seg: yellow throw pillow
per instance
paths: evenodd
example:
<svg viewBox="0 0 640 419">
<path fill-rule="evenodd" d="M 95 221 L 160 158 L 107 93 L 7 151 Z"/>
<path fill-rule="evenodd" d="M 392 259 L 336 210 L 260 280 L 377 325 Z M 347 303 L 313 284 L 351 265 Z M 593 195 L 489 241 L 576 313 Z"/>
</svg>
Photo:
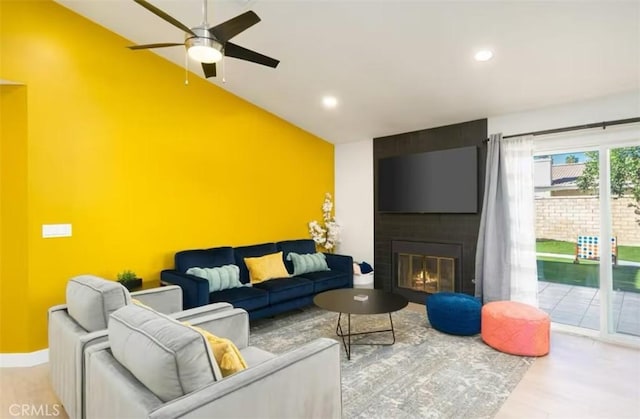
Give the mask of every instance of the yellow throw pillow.
<svg viewBox="0 0 640 419">
<path fill-rule="evenodd" d="M 260 257 L 243 258 L 246 264 L 250 274 L 250 283 L 257 283 L 265 281 L 269 279 L 288 277 L 290 276 L 284 264 L 282 256 L 283 252 L 281 251 L 276 253 L 270 254 Z"/>
<path fill-rule="evenodd" d="M 208 343 L 224 378 L 230 375 L 243 370 L 247 368 L 247 364 L 235 344 L 226 338 L 220 338 L 201 328 L 184 323 L 204 336 Z"/>
</svg>

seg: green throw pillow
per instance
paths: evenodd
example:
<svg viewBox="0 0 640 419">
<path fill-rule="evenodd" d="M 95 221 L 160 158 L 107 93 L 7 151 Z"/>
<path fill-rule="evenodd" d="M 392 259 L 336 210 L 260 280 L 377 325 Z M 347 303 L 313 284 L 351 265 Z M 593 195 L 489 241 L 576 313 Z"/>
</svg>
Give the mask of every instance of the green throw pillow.
<svg viewBox="0 0 640 419">
<path fill-rule="evenodd" d="M 239 287 L 243 286 L 239 279 L 239 267 L 235 265 L 224 265 L 224 266 L 212 268 L 204 268 L 194 267 L 187 270 L 186 273 L 206 279 L 209 283 L 209 292 L 219 291 L 226 289 Z"/>
<path fill-rule="evenodd" d="M 323 253 L 305 254 L 299 254 L 291 252 L 287 255 L 287 260 L 292 261 L 294 268 L 294 276 L 306 273 L 324 271 L 328 271 L 330 270 L 327 264 L 325 255 Z"/>
</svg>

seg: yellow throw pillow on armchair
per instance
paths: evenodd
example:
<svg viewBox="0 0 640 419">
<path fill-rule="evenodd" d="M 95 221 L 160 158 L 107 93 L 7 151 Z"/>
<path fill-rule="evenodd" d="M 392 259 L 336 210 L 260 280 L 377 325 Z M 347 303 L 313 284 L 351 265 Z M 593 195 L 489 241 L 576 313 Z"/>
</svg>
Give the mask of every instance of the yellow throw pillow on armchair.
<svg viewBox="0 0 640 419">
<path fill-rule="evenodd" d="M 230 375 L 243 370 L 247 368 L 247 365 L 239 350 L 233 342 L 225 338 L 218 337 L 201 328 L 186 324 L 204 336 L 208 343 L 224 378 Z"/>
<path fill-rule="evenodd" d="M 284 264 L 282 251 L 279 252 L 258 257 L 243 258 L 249 271 L 251 283 L 259 283 L 270 279 L 288 277 L 290 276 Z"/>
</svg>

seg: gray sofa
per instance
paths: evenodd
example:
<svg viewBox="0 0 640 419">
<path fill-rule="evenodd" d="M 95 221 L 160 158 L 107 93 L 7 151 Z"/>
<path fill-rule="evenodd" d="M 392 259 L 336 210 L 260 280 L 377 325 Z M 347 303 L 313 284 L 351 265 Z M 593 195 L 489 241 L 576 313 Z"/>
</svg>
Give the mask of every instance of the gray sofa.
<svg viewBox="0 0 640 419">
<path fill-rule="evenodd" d="M 221 310 L 232 309 L 232 305 L 224 303 L 209 305 L 189 310 L 182 311 L 182 289 L 177 286 L 168 286 L 131 293 L 119 283 L 90 275 L 82 275 L 71 279 L 67 284 L 66 295 L 67 304 L 51 307 L 48 312 L 48 324 L 49 358 L 51 381 L 54 392 L 61 402 L 70 418 L 84 418 L 83 405 L 85 397 L 84 381 L 85 377 L 84 352 L 89 347 L 107 339 L 107 323 L 112 312 L 131 303 L 132 297 L 146 305 L 185 321 L 196 319 Z"/>
<path fill-rule="evenodd" d="M 109 340 L 89 348 L 85 354 L 87 369 L 87 418 L 152 418 L 157 419 L 180 418 L 304 418 L 340 418 L 342 412 L 339 344 L 334 340 L 321 338 L 282 354 L 275 354 L 249 345 L 249 316 L 244 309 L 224 310 L 192 323 L 218 336 L 227 338 L 234 342 L 248 365 L 246 369 L 223 378 L 202 335 L 190 328 L 150 309 L 131 305 L 114 312 L 109 323 Z"/>
</svg>

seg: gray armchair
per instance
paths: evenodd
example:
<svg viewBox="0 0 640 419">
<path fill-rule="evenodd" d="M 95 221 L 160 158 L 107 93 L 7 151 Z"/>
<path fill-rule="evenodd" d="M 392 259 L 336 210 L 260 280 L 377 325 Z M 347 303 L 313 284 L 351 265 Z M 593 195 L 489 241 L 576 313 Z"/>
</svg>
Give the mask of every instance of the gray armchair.
<svg viewBox="0 0 640 419">
<path fill-rule="evenodd" d="M 84 386 L 85 369 L 84 364 L 84 352 L 89 347 L 107 339 L 107 325 L 110 313 L 126 305 L 131 304 L 131 297 L 157 310 L 185 321 L 200 317 L 209 313 L 232 308 L 231 304 L 221 303 L 200 307 L 182 312 L 182 292 L 179 286 L 168 286 L 131 293 L 119 283 L 90 275 L 82 275 L 71 279 L 67 285 L 66 296 L 67 304 L 51 307 L 48 312 L 49 361 L 52 386 L 55 393 L 71 419 L 83 418 Z"/>
<path fill-rule="evenodd" d="M 196 319 L 191 324 L 234 342 L 248 365 L 247 369 L 223 378 L 202 335 L 191 328 L 144 307 L 130 305 L 114 312 L 109 323 L 109 339 L 88 349 L 85 354 L 87 370 L 87 418 L 151 418 L 158 419 L 181 418 L 312 418 L 340 418 L 342 412 L 339 344 L 335 340 L 320 338 L 293 350 L 277 355 L 249 345 L 249 320 L 247 312 L 241 309 L 226 310 Z"/>
</svg>

